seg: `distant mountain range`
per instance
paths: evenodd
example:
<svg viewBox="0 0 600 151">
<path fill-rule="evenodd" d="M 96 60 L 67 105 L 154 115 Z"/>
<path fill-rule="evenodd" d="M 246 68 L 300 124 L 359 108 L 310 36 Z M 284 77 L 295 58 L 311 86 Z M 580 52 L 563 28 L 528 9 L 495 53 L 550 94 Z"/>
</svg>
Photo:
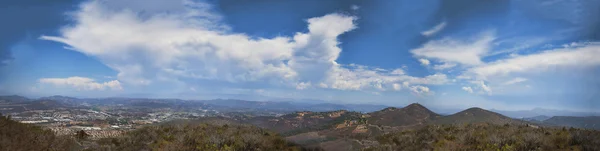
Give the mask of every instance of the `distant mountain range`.
<svg viewBox="0 0 600 151">
<path fill-rule="evenodd" d="M 13 103 L 26 102 L 31 100 L 29 99 L 28 98 L 16 95 L 12 95 L 8 96 L 0 96 L 0 103 Z"/>
<path fill-rule="evenodd" d="M 549 126 L 550 126 L 571 127 L 600 130 L 600 116 L 577 117 L 568 116 L 555 116 L 545 120 L 544 120 L 538 123 L 540 123 Z"/>
<path fill-rule="evenodd" d="M 448 115 L 440 115 L 417 103 L 411 104 L 403 108 L 389 107 L 381 105 L 359 104 L 340 104 L 312 102 L 308 103 L 296 102 L 288 100 L 278 101 L 268 101 L 262 102 L 231 99 L 197 100 L 163 99 L 131 98 L 76 98 L 64 96 L 52 96 L 35 99 L 29 99 L 25 97 L 13 95 L 14 96 L 0 96 L 0 112 L 19 112 L 27 110 L 34 110 L 60 108 L 87 108 L 97 105 L 116 105 L 137 108 L 169 108 L 178 110 L 193 109 L 212 109 L 224 112 L 264 112 L 293 113 L 278 117 L 264 117 L 252 119 L 245 119 L 257 125 L 264 125 L 275 124 L 279 121 L 289 121 L 281 126 L 281 130 L 291 130 L 300 127 L 312 129 L 319 129 L 326 125 L 335 125 L 342 121 L 360 121 L 374 125 L 397 127 L 407 127 L 431 124 L 489 123 L 497 124 L 514 123 L 529 123 L 550 126 L 561 126 L 596 129 L 600 129 L 600 116 L 596 113 L 573 112 L 541 109 L 536 109 L 528 111 L 510 111 L 486 110 L 479 108 L 472 108 Z M 573 116 L 546 116 L 548 115 L 575 115 Z"/>
<path fill-rule="evenodd" d="M 344 110 L 361 112 L 365 113 L 380 110 L 387 107 L 382 105 L 360 104 L 344 104 L 320 103 L 316 100 L 312 100 L 308 102 L 298 102 L 294 100 L 272 101 L 252 101 L 233 99 L 194 100 L 168 99 L 129 98 L 77 98 L 65 96 L 55 96 L 43 97 L 36 99 L 30 99 L 25 97 L 13 95 L 14 96 L 0 96 L 0 104 L 9 104 L 30 103 L 43 100 L 52 100 L 67 106 L 80 107 L 100 105 L 123 105 L 131 107 L 164 108 L 199 108 L 209 109 L 232 110 L 234 111 L 240 109 L 254 111 L 270 111 L 283 112 L 306 111 L 325 111 Z"/>
<path fill-rule="evenodd" d="M 528 121 L 536 122 L 540 122 L 551 118 L 551 117 L 543 115 L 539 115 L 539 116 L 530 117 L 526 118 L 523 118 L 523 120 Z"/>
<path fill-rule="evenodd" d="M 200 101 L 205 103 L 210 104 L 226 107 L 239 108 L 247 108 L 260 109 L 282 111 L 327 111 L 344 110 L 362 112 L 371 112 L 375 111 L 380 110 L 387 107 L 382 105 L 360 104 L 344 104 L 322 103 L 316 103 L 312 102 L 310 103 L 287 101 L 264 101 L 266 102 L 254 101 L 238 100 L 232 99 L 217 99 L 213 100 L 206 100 Z"/>
<path fill-rule="evenodd" d="M 491 109 L 493 110 L 490 110 L 510 117 L 517 118 L 527 118 L 539 116 L 546 116 L 550 117 L 555 116 L 578 116 L 582 117 L 587 116 L 600 116 L 600 112 L 580 112 L 564 110 L 545 109 L 539 108 L 535 108 L 531 110 L 507 111 L 499 110 L 497 110 Z"/>
</svg>

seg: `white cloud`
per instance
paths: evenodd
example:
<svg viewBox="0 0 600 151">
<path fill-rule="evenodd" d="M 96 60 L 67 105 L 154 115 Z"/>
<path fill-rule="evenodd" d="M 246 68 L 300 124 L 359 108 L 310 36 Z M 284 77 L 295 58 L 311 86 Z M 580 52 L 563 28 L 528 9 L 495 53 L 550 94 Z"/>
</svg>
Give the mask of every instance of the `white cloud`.
<svg viewBox="0 0 600 151">
<path fill-rule="evenodd" d="M 197 8 L 201 3 L 189 4 L 187 11 L 169 14 L 149 14 L 144 18 L 130 9 L 122 9 L 108 8 L 100 1 L 92 1 L 82 5 L 80 11 L 73 14 L 76 25 L 63 28 L 61 37 L 44 36 L 40 38 L 64 43 L 87 55 L 98 57 L 100 61 L 118 72 L 118 79 L 129 84 L 150 84 L 161 76 L 172 76 L 189 78 L 225 80 L 230 82 L 263 80 L 277 77 L 285 79 L 294 77 L 296 73 L 282 62 L 292 56 L 294 45 L 288 37 L 278 37 L 271 39 L 254 39 L 242 34 L 228 34 L 210 12 L 206 7 Z"/>
<path fill-rule="evenodd" d="M 474 81 L 474 83 L 478 85 L 481 89 L 482 90 L 489 95 L 491 95 L 492 94 L 492 90 L 490 86 L 489 88 L 488 84 L 487 86 L 484 81 Z"/>
<path fill-rule="evenodd" d="M 458 40 L 448 37 L 438 40 L 429 41 L 421 47 L 410 51 L 417 57 L 422 57 L 441 60 L 443 62 L 454 63 L 458 63 L 468 65 L 479 65 L 484 63 L 481 60 L 481 58 L 486 55 L 491 48 L 492 43 L 495 38 L 493 31 L 487 31 L 480 34 L 480 35 L 468 40 Z"/>
<path fill-rule="evenodd" d="M 590 44 L 585 46 L 561 48 L 554 50 L 550 50 L 539 53 L 527 55 L 518 56 L 511 58 L 500 60 L 494 62 L 469 69 L 466 73 L 473 75 L 480 79 L 487 79 L 491 76 L 505 76 L 513 73 L 536 72 L 558 69 L 562 67 L 583 67 L 596 66 L 600 65 L 600 45 L 596 44 Z"/>
<path fill-rule="evenodd" d="M 108 89 L 115 90 L 121 90 L 123 89 L 120 82 L 117 80 L 110 81 L 102 83 L 98 83 L 93 79 L 84 77 L 80 77 L 74 76 L 76 77 L 60 78 L 42 78 L 38 80 L 39 83 L 44 84 L 50 84 L 56 86 L 69 86 L 77 89 L 78 90 L 87 90 L 85 91 L 94 90 L 104 90 Z"/>
<path fill-rule="evenodd" d="M 457 65 L 453 63 L 443 63 L 445 64 L 438 65 L 434 65 L 433 69 L 436 70 L 443 70 L 455 67 Z"/>
<path fill-rule="evenodd" d="M 393 89 L 397 91 L 400 91 L 402 89 L 402 85 L 395 83 L 393 85 Z"/>
<path fill-rule="evenodd" d="M 420 58 L 422 59 L 417 60 L 422 64 L 420 65 L 427 66 L 430 64 L 430 61 L 426 59 Z"/>
<path fill-rule="evenodd" d="M 419 85 L 415 85 L 417 86 L 411 86 L 410 89 L 413 93 L 419 95 L 426 94 L 430 93 L 430 89 L 427 87 Z"/>
<path fill-rule="evenodd" d="M 445 28 L 447 23 L 444 21 L 430 29 L 426 31 L 423 31 L 421 34 L 428 37 L 429 36 L 431 36 L 437 33 Z"/>
<path fill-rule="evenodd" d="M 404 70 L 400 69 L 396 69 L 392 71 L 391 74 L 396 75 L 401 75 L 405 74 Z"/>
<path fill-rule="evenodd" d="M 411 76 L 398 74 L 399 70 L 393 70 L 392 72 L 386 71 L 380 71 L 371 69 L 363 66 L 359 66 L 352 68 L 343 68 L 336 65 L 329 73 L 326 77 L 327 77 L 323 82 L 324 87 L 343 90 L 366 90 L 371 89 L 383 91 L 390 90 L 394 90 L 394 84 L 402 82 L 404 87 L 408 87 L 412 84 L 433 85 L 440 85 L 447 84 L 449 81 L 446 75 L 440 73 L 431 75 L 424 77 L 413 77 Z"/>
<path fill-rule="evenodd" d="M 516 78 L 515 78 L 511 80 L 504 82 L 503 85 L 510 85 L 523 82 L 527 81 L 528 79 L 523 78 L 519 77 L 518 77 Z"/>
<path fill-rule="evenodd" d="M 311 86 L 311 84 L 309 81 L 308 83 L 304 82 L 301 82 L 296 85 L 296 89 L 301 90 L 305 89 Z"/>
<path fill-rule="evenodd" d="M 346 66 L 337 63 L 336 61 L 342 50 L 337 46 L 340 42 L 336 39 L 339 35 L 357 28 L 354 22 L 357 18 L 340 14 L 333 14 L 307 19 L 308 32 L 299 32 L 290 37 L 282 36 L 271 38 L 253 38 L 244 34 L 232 33 L 220 20 L 220 16 L 212 12 L 210 6 L 203 3 L 184 1 L 182 6 L 173 6 L 175 11 L 164 13 L 149 6 L 125 6 L 108 8 L 109 4 L 98 1 L 83 3 L 80 10 L 73 13 L 74 25 L 63 28 L 60 36 L 41 36 L 40 39 L 55 41 L 66 44 L 74 50 L 97 58 L 103 63 L 118 72 L 117 79 L 125 84 L 138 85 L 150 85 L 161 82 L 181 84 L 186 91 L 189 83 L 181 81 L 199 79 L 229 82 L 233 84 L 243 84 L 249 82 L 267 85 L 303 89 L 310 87 L 312 83 L 318 83 L 318 87 L 343 90 L 373 90 L 384 91 L 394 89 L 394 84 L 404 82 L 412 84 L 435 85 L 448 83 L 446 75 L 436 74 L 421 78 L 406 75 L 402 69 L 388 70 L 357 65 Z"/>
<path fill-rule="evenodd" d="M 408 82 L 412 84 L 417 84 L 436 85 L 441 85 L 445 84 L 449 82 L 447 75 L 439 73 L 435 73 L 437 74 L 430 75 L 423 78 L 410 78 L 410 80 Z"/>
<path fill-rule="evenodd" d="M 463 90 L 469 92 L 469 93 L 473 93 L 473 89 L 470 87 L 462 87 Z"/>
</svg>

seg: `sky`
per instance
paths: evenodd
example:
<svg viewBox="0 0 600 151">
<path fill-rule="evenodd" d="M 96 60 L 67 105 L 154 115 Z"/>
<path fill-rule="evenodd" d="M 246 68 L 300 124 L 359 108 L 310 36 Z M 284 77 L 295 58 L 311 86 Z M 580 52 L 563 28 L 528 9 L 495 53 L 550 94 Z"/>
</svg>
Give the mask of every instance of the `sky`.
<svg viewBox="0 0 600 151">
<path fill-rule="evenodd" d="M 0 94 L 34 97 L 61 95 L 80 97 L 129 97 L 203 99 L 229 98 L 262 101 L 317 99 L 332 103 L 373 104 L 400 106 L 416 102 L 436 108 L 457 108 L 480 107 L 488 109 L 521 110 L 540 108 L 580 111 L 597 111 L 600 107 L 600 17 L 600 0 L 423 0 L 419 1 L 409 0 L 258 0 L 248 1 L 226 0 L 57 0 L 0 1 L 0 18 L 4 22 L 0 28 Z"/>
</svg>

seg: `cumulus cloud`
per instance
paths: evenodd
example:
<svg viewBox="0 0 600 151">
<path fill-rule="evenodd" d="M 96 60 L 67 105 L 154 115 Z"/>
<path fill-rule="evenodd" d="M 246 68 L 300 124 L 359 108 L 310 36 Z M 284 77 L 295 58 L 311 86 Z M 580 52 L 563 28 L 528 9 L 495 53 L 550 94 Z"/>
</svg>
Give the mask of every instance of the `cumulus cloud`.
<svg viewBox="0 0 600 151">
<path fill-rule="evenodd" d="M 430 61 L 426 59 L 420 58 L 422 59 L 417 60 L 422 64 L 420 65 L 427 66 L 430 64 Z"/>
<path fill-rule="evenodd" d="M 474 81 L 473 83 L 477 84 L 483 92 L 489 94 L 487 95 L 491 95 L 492 94 L 492 90 L 490 86 L 489 88 L 488 84 L 487 86 L 484 81 L 480 80 L 481 81 Z"/>
<path fill-rule="evenodd" d="M 523 78 L 519 77 L 518 77 L 516 78 L 515 78 L 511 80 L 504 82 L 503 85 L 510 85 L 523 82 L 527 81 L 528 79 Z"/>
<path fill-rule="evenodd" d="M 212 11 L 210 5 L 200 2 L 182 1 L 182 5 L 173 5 L 174 11 L 156 10 L 149 6 L 132 6 L 121 4 L 117 7 L 108 7 L 109 3 L 98 1 L 91 1 L 81 5 L 80 9 L 73 13 L 75 24 L 63 28 L 60 36 L 41 36 L 40 39 L 55 41 L 66 44 L 74 50 L 97 58 L 107 66 L 118 72 L 117 79 L 125 84 L 138 85 L 151 85 L 158 81 L 172 80 L 176 83 L 187 84 L 186 80 L 208 80 L 228 82 L 232 84 L 259 83 L 267 85 L 300 89 L 305 89 L 315 85 L 321 88 L 345 90 L 376 90 L 383 91 L 395 89 L 394 83 L 401 83 L 407 87 L 412 84 L 433 85 L 448 83 L 446 75 L 438 74 L 422 77 L 407 76 L 402 69 L 387 70 L 357 65 L 343 65 L 336 62 L 342 50 L 339 46 L 338 36 L 357 28 L 354 21 L 358 18 L 335 13 L 307 19 L 308 32 L 299 32 L 292 36 L 280 36 L 271 38 L 251 37 L 244 34 L 231 32 L 228 27 L 220 21 L 221 17 Z"/>
<path fill-rule="evenodd" d="M 44 84 L 50 84 L 56 86 L 67 86 L 75 88 L 78 90 L 83 90 L 87 91 L 94 90 L 104 90 L 108 89 L 113 90 L 122 90 L 121 83 L 117 80 L 110 81 L 102 83 L 98 83 L 93 79 L 84 77 L 80 77 L 74 76 L 76 77 L 60 78 L 42 78 L 38 80 L 39 83 Z"/>
<path fill-rule="evenodd" d="M 430 36 L 434 35 L 445 28 L 447 23 L 445 22 L 440 22 L 442 23 L 438 24 L 432 28 L 426 31 L 421 32 L 422 35 L 426 36 Z"/>
<path fill-rule="evenodd" d="M 473 93 L 473 89 L 470 87 L 462 87 L 463 90 L 469 92 L 469 93 Z"/>
<path fill-rule="evenodd" d="M 461 40 L 448 37 L 438 40 L 429 41 L 419 48 L 411 50 L 414 56 L 440 60 L 441 61 L 451 63 L 458 63 L 468 65 L 479 65 L 484 63 L 481 60 L 481 58 L 486 55 L 491 48 L 492 43 L 495 38 L 495 35 L 493 31 L 486 31 L 475 37 L 471 39 L 465 40 Z"/>
<path fill-rule="evenodd" d="M 427 94 L 430 93 L 430 89 L 427 87 L 419 85 L 415 85 L 417 86 L 411 86 L 410 89 L 412 93 L 419 95 Z"/>
</svg>

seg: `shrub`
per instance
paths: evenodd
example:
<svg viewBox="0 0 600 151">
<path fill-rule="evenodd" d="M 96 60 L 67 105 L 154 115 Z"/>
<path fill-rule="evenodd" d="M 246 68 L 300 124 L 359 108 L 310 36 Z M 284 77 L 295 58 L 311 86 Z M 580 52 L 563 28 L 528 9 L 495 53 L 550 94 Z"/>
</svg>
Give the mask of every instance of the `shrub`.
<svg viewBox="0 0 600 151">
<path fill-rule="evenodd" d="M 499 150 L 503 151 L 524 150 L 600 150 L 600 131 L 576 129 L 554 128 L 534 128 L 526 126 L 514 125 L 474 124 L 468 124 L 464 125 L 451 125 L 427 126 L 415 129 L 386 134 L 375 138 L 379 142 L 380 146 L 372 146 L 366 149 L 373 150 Z"/>
</svg>

